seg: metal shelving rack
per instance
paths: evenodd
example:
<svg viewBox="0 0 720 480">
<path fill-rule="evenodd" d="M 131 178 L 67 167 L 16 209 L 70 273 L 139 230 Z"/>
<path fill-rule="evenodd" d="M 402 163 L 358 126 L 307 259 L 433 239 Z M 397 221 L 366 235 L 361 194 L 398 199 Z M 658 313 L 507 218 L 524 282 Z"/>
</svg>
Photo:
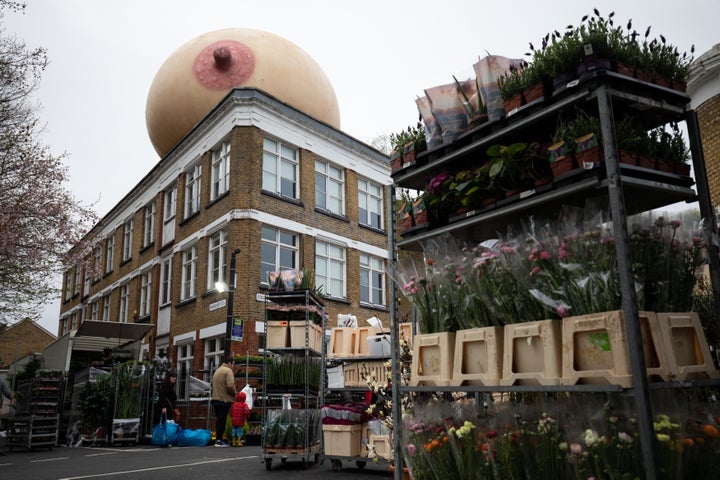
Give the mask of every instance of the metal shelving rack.
<svg viewBox="0 0 720 480">
<path fill-rule="evenodd" d="M 65 379 L 63 376 L 41 376 L 22 382 L 18 387 L 18 394 L 23 401 L 19 403 L 18 410 L 11 420 L 8 434 L 7 445 L 11 450 L 15 447 L 22 447 L 30 450 L 39 447 L 51 449 L 58 443 L 59 423 Z"/>
<path fill-rule="evenodd" d="M 261 461 L 265 463 L 267 471 L 271 469 L 273 461 L 277 460 L 284 464 L 288 461 L 301 461 L 306 466 L 310 461 L 319 462 L 322 454 L 322 436 L 320 423 L 316 426 L 316 430 L 320 432 L 318 441 L 314 442 L 310 435 L 310 410 L 317 410 L 319 420 L 319 401 L 323 394 L 323 382 L 321 381 L 317 390 L 312 389 L 309 383 L 309 369 L 305 368 L 305 379 L 303 391 L 293 393 L 281 391 L 272 391 L 268 388 L 267 379 L 267 362 L 272 354 L 290 354 L 302 357 L 307 367 L 311 358 L 321 358 L 323 352 L 317 352 L 310 348 L 309 329 L 311 311 L 321 314 L 323 328 L 325 317 L 325 308 L 322 302 L 312 290 L 296 290 L 270 292 L 265 294 L 265 320 L 268 321 L 268 312 L 272 310 L 274 305 L 297 307 L 303 312 L 302 316 L 305 322 L 305 343 L 304 348 L 267 348 L 267 326 L 263 354 L 263 375 L 261 393 L 259 397 L 261 404 L 263 431 L 261 439 Z M 269 447 L 266 443 L 266 431 L 270 411 L 282 409 L 283 396 L 291 401 L 301 401 L 304 412 L 303 449 L 278 449 Z M 324 351 L 325 343 L 323 338 L 322 347 Z"/>
<path fill-rule="evenodd" d="M 485 212 L 470 212 L 464 219 L 396 241 L 394 224 L 389 220 L 389 248 L 394 260 L 397 256 L 397 249 L 419 249 L 419 241 L 447 232 L 465 240 L 478 240 L 491 237 L 498 226 L 512 223 L 522 216 L 543 209 L 551 209 L 565 203 L 581 205 L 589 197 L 603 197 L 608 199 L 617 243 L 617 256 L 631 365 L 634 387 L 623 390 L 635 398 L 643 460 L 648 480 L 658 478 L 652 414 L 635 290 L 631 286 L 632 270 L 626 216 L 683 201 L 698 201 L 702 217 L 707 219 L 705 229 L 712 286 L 716 305 L 720 305 L 720 268 L 717 227 L 711 202 L 696 113 L 689 107 L 690 98 L 683 93 L 643 82 L 608 71 L 597 71 L 576 84 L 554 91 L 549 106 L 528 105 L 526 110 L 497 122 L 483 125 L 466 134 L 451 145 L 426 152 L 416 160 L 420 165 L 410 170 L 396 173 L 388 202 L 389 211 L 393 211 L 392 194 L 396 186 L 423 190 L 426 181 L 450 164 L 469 159 L 470 155 L 500 141 L 517 138 L 531 129 L 536 136 L 548 137 L 557 115 L 565 108 L 580 104 L 597 112 L 601 122 L 602 144 L 605 161 L 599 166 L 587 171 L 576 171 L 554 180 L 554 188 L 545 192 L 527 192 L 525 199 Z M 690 178 L 619 164 L 614 119 L 617 112 L 630 113 L 641 119 L 648 130 L 671 121 L 685 121 L 688 130 L 697 193 Z M 401 387 L 396 354 L 393 350 L 393 405 L 398 406 L 402 394 L 425 391 L 512 392 L 601 392 L 624 391 L 616 385 L 533 386 L 441 387 Z M 399 408 L 393 410 L 395 429 L 395 478 L 399 480 L 402 474 L 402 454 L 399 441 L 402 427 Z M 396 321 L 391 331 L 393 346 L 398 336 Z M 397 289 L 390 314 L 396 319 Z M 684 382 L 667 388 L 687 386 L 693 382 Z"/>
</svg>

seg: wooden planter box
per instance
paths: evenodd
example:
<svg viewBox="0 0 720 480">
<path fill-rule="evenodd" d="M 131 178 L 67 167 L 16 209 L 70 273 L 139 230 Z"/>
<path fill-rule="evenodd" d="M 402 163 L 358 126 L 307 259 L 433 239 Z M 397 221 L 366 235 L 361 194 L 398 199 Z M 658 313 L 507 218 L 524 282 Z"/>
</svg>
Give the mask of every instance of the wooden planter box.
<svg viewBox="0 0 720 480">
<path fill-rule="evenodd" d="M 453 367 L 453 385 L 495 385 L 499 384 L 502 373 L 503 343 L 503 327 L 486 327 L 457 331 L 456 336 Z"/>
<path fill-rule="evenodd" d="M 562 339 L 561 334 L 562 321 L 557 320 L 543 320 L 537 321 L 505 325 L 504 330 L 504 340 L 503 371 L 501 385 L 527 384 L 532 385 L 556 385 L 560 384 Z"/>
<path fill-rule="evenodd" d="M 289 326 L 288 321 L 266 321 L 266 347 L 269 349 L 277 349 L 288 348 L 290 344 L 289 337 Z"/>
<path fill-rule="evenodd" d="M 413 352 L 411 370 L 410 386 L 426 385 L 431 386 L 449 386 L 452 381 L 455 339 L 455 332 L 439 332 L 441 333 L 423 334 L 414 335 L 413 344 Z"/>
<path fill-rule="evenodd" d="M 330 343 L 327 354 L 328 357 L 342 358 L 347 357 L 351 357 L 356 355 L 358 328 L 356 327 L 336 327 L 331 330 Z"/>
</svg>

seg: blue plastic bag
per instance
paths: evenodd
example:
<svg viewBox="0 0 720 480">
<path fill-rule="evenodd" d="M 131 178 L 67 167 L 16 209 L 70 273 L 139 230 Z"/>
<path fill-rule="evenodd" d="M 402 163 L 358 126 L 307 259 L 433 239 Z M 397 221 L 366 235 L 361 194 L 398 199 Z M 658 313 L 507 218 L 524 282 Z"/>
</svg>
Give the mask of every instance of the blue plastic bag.
<svg viewBox="0 0 720 480">
<path fill-rule="evenodd" d="M 151 445 L 162 446 L 168 446 L 176 443 L 179 435 L 182 430 L 179 425 L 173 422 L 168 422 L 165 415 L 163 414 L 160 421 L 153 429 L 151 440 Z"/>
<path fill-rule="evenodd" d="M 177 441 L 178 446 L 204 446 L 208 445 L 211 439 L 211 434 L 210 430 L 200 429 L 184 429 L 179 433 Z"/>
</svg>

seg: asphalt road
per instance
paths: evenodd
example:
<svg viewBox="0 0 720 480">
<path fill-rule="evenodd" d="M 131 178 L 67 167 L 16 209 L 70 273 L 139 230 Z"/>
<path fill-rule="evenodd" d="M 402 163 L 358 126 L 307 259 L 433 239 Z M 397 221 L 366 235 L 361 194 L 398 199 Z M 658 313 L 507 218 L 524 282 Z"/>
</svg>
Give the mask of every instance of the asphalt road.
<svg viewBox="0 0 720 480">
<path fill-rule="evenodd" d="M 89 447 L 79 448 L 59 447 L 49 450 L 0 449 L 0 478 L 10 480 L 79 480 L 83 479 L 152 480 L 190 479 L 195 480 L 218 479 L 308 479 L 327 478 L 341 480 L 345 478 L 375 480 L 392 478 L 387 464 L 374 464 L 370 462 L 362 469 L 358 468 L 354 461 L 342 460 L 340 471 L 334 470 L 331 459 L 324 459 L 317 463 L 312 462 L 305 466 L 301 461 L 288 461 L 284 464 L 274 460 L 269 471 L 261 460 L 261 448 L 257 446 L 245 446 L 240 448 L 190 447 L 159 448 L 147 445 L 114 447 Z"/>
</svg>

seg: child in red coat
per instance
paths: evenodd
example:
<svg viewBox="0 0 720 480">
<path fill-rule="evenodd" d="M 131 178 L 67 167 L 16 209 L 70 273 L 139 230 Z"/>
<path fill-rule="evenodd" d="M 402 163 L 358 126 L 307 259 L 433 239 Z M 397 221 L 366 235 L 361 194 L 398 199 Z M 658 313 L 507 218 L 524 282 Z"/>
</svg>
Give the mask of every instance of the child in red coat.
<svg viewBox="0 0 720 480">
<path fill-rule="evenodd" d="M 251 413 L 246 403 L 246 394 L 242 391 L 237 393 L 236 400 L 233 404 L 230 411 L 233 429 L 232 430 L 232 446 L 243 446 L 241 441 L 243 434 L 243 428 Z"/>
</svg>

